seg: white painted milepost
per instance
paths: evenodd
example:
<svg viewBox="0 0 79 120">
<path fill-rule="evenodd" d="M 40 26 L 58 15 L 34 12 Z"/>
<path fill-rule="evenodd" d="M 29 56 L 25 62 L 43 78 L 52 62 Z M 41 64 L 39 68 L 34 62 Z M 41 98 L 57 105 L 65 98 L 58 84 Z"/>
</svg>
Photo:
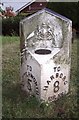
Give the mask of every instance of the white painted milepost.
<svg viewBox="0 0 79 120">
<path fill-rule="evenodd" d="M 56 100 L 69 92 L 70 75 L 71 59 L 71 48 L 72 28 L 72 21 L 52 11 L 48 9 L 43 9 L 28 17 L 27 17 L 20 22 L 20 36 L 21 60 L 21 85 L 22 89 L 26 91 L 29 95 L 35 95 L 39 100 L 47 102 L 51 102 Z"/>
</svg>

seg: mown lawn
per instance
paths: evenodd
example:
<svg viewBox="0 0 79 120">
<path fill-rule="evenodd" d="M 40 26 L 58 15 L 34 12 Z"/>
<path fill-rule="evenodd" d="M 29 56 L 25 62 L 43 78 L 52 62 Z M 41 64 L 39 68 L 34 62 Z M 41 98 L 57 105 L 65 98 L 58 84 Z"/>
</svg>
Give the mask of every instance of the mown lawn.
<svg viewBox="0 0 79 120">
<path fill-rule="evenodd" d="M 2 94 L 3 109 L 2 111 L 3 117 L 8 118 L 66 118 L 78 118 L 78 110 L 77 101 L 78 97 L 77 92 L 77 82 L 78 82 L 77 78 L 77 74 L 79 74 L 77 71 L 77 59 L 79 59 L 77 56 L 79 53 L 77 55 L 77 44 L 79 47 L 79 40 L 78 38 L 74 40 L 74 42 L 72 45 L 72 61 L 71 74 L 70 85 L 70 89 L 69 93 L 65 96 L 56 101 L 49 104 L 49 106 L 47 106 L 44 104 L 40 104 L 35 97 L 29 97 L 22 91 L 21 91 L 19 82 L 20 80 L 20 49 L 19 47 L 20 41 L 19 37 L 3 37 L 2 40 L 3 48 L 2 53 L 2 61 L 3 59 L 2 66 L 3 70 L 2 75 L 2 80 L 3 84 L 2 85 L 3 89 Z"/>
</svg>

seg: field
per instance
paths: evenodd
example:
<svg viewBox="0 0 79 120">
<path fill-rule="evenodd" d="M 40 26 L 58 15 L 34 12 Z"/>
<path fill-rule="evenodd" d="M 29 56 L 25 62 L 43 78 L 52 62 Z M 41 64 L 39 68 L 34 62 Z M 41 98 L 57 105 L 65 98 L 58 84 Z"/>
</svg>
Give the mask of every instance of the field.
<svg viewBox="0 0 79 120">
<path fill-rule="evenodd" d="M 77 55 L 77 44 L 79 48 L 79 38 L 77 38 L 75 39 L 73 44 L 72 45 L 72 57 L 71 74 L 70 85 L 70 89 L 69 93 L 65 96 L 56 101 L 49 104 L 49 106 L 47 106 L 43 103 L 44 104 L 40 104 L 35 97 L 30 97 L 25 94 L 20 88 L 20 83 L 19 85 L 20 77 L 20 49 L 19 47 L 20 41 L 19 37 L 10 37 L 6 36 L 8 37 L 3 37 L 2 40 L 3 49 L 2 50 L 2 70 L 3 68 L 2 77 L 2 88 L 3 86 L 2 95 L 2 99 L 3 105 L 2 112 L 3 118 L 78 118 L 78 107 L 77 102 L 78 98 L 77 91 L 78 84 L 77 76 L 79 73 L 78 74 L 77 64 L 77 60 L 79 60 L 79 58 L 77 57 L 79 54 L 79 52 Z"/>
</svg>

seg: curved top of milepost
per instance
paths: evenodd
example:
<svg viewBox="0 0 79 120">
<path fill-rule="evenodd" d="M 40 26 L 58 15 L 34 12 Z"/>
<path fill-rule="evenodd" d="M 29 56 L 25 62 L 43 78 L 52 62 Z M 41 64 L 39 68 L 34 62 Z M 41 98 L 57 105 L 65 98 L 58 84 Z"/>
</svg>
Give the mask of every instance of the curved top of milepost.
<svg viewBox="0 0 79 120">
<path fill-rule="evenodd" d="M 54 16 L 66 22 L 71 22 L 72 24 L 72 21 L 66 17 L 57 13 L 57 12 L 50 10 L 52 9 L 45 8 L 41 10 L 40 10 L 37 12 L 27 17 L 20 21 L 23 22 L 30 19 L 30 18 L 35 17 L 35 16 L 45 12 L 46 13 L 52 15 L 50 16 Z"/>
</svg>

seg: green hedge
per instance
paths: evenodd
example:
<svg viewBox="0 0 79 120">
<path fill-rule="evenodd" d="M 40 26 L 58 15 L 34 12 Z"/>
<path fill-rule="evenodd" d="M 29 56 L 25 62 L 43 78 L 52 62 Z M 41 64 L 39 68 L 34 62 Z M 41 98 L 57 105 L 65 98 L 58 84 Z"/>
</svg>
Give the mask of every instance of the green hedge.
<svg viewBox="0 0 79 120">
<path fill-rule="evenodd" d="M 79 18 L 79 2 L 51 2 L 53 3 L 49 2 L 47 6 L 48 8 L 66 17 L 72 20 L 73 26 L 73 27 L 78 28 L 79 28 L 79 23 L 78 25 L 79 21 L 78 22 Z"/>
<path fill-rule="evenodd" d="M 78 13 L 79 9 L 79 2 L 73 2 L 75 3 L 71 2 L 60 2 L 62 3 L 56 2 L 50 2 L 47 4 L 47 8 L 48 8 L 60 14 L 65 16 L 73 21 L 72 24 L 73 22 L 73 27 L 77 29 L 78 29 L 79 32 L 79 11 Z M 2 22 L 2 34 L 5 35 L 11 35 L 9 36 L 15 35 L 19 35 L 19 24 L 20 20 L 27 16 L 31 15 L 32 14 L 34 13 L 27 13 L 25 17 L 25 15 L 19 15 L 15 17 L 11 18 L 3 19 Z"/>
<path fill-rule="evenodd" d="M 20 14 L 15 17 L 13 17 L 7 18 L 2 20 L 2 35 L 6 36 L 7 35 L 12 36 L 13 35 L 18 36 L 19 34 L 19 22 L 26 17 L 34 13 L 28 13 L 23 15 Z"/>
<path fill-rule="evenodd" d="M 14 17 L 8 18 L 2 20 L 2 34 L 5 35 L 11 35 L 9 36 L 15 35 L 19 35 L 19 24 L 20 20 L 24 17 L 18 16 Z"/>
</svg>

